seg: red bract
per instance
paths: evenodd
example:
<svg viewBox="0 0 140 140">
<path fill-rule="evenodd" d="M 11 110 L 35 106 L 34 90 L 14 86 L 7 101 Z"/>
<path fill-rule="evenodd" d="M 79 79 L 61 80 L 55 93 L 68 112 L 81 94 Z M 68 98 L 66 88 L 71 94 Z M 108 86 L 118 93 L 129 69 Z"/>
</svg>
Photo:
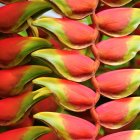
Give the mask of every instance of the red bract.
<svg viewBox="0 0 140 140">
<path fill-rule="evenodd" d="M 110 9 L 104 10 L 96 14 L 94 17 L 95 20 L 99 30 L 106 34 L 111 36 L 118 37 L 127 35 L 131 33 L 137 28 L 140 23 L 140 9 L 138 8 L 113 8 L 115 9 Z"/>
<path fill-rule="evenodd" d="M 50 111 L 48 112 L 53 112 L 57 111 L 58 107 L 58 106 L 53 96 L 49 96 L 48 98 L 42 100 L 36 104 L 33 108 L 32 112 L 33 114 L 41 112 Z"/>
<path fill-rule="evenodd" d="M 30 55 L 30 53 L 34 51 L 42 48 L 46 48 L 51 46 L 51 45 L 47 40 L 35 37 L 11 37 L 13 38 L 8 38 L 1 40 L 0 41 L 0 50 L 1 48 L 0 55 L 0 67 L 3 68 L 12 67 L 20 64 L 30 60 L 29 56 L 27 61 L 26 57 Z"/>
<path fill-rule="evenodd" d="M 40 18 L 42 19 L 38 19 L 33 22 L 33 25 L 43 28 L 46 32 L 51 33 L 50 35 L 55 35 L 59 41 L 65 45 L 66 46 L 73 49 L 80 49 L 85 48 L 92 45 L 95 41 L 97 37 L 98 33 L 99 32 L 95 29 L 90 28 L 92 27 L 87 26 L 84 24 L 77 21 L 72 20 L 64 18 L 60 19 L 56 18 Z M 52 27 L 56 26 L 55 27 L 55 28 Z"/>
<path fill-rule="evenodd" d="M 93 76 L 95 68 L 94 61 L 90 58 L 79 53 L 75 51 L 62 50 L 54 49 L 41 49 L 43 50 L 39 50 L 32 53 L 32 56 L 41 58 L 45 60 L 51 64 L 53 69 L 51 70 L 55 71 L 67 79 L 70 80 L 74 81 L 79 82 L 85 81 L 89 79 Z M 82 63 L 78 63 L 81 61 L 82 61 Z"/>
<path fill-rule="evenodd" d="M 42 112 L 35 115 L 34 114 L 34 118 L 35 118 L 47 123 L 48 124 L 53 128 L 60 137 L 61 139 L 72 140 L 77 140 L 81 139 L 88 140 L 93 140 L 95 137 L 96 129 L 95 131 L 95 126 L 87 121 L 80 118 L 65 114 L 48 112 Z"/>
<path fill-rule="evenodd" d="M 59 8 L 59 12 L 60 12 L 70 18 L 76 19 L 80 19 L 85 17 L 93 13 L 93 12 L 96 8 L 99 0 L 84 0 L 80 1 L 70 0 L 58 0 L 60 1 L 53 0 L 49 0 L 51 4 L 52 3 L 55 7 L 53 7 L 57 9 L 58 10 Z M 64 6 L 65 4 L 65 8 Z"/>
<path fill-rule="evenodd" d="M 140 98 L 138 97 L 133 97 L 129 98 L 126 98 L 118 100 L 108 102 L 104 104 L 103 104 L 96 109 L 100 119 L 101 125 L 107 128 L 113 129 L 117 129 L 122 127 L 128 124 L 129 123 L 138 115 L 139 111 L 139 107 L 138 102 L 139 104 Z"/>
<path fill-rule="evenodd" d="M 128 131 L 120 132 L 109 135 L 106 136 L 98 140 L 113 140 L 111 139 L 116 140 L 138 140 L 140 137 L 140 131 L 138 130 L 134 130 L 132 131 Z"/>
<path fill-rule="evenodd" d="M 50 132 L 52 133 L 49 133 L 39 137 L 37 140 L 59 140 L 59 138 L 55 135 L 57 134 Z"/>
<path fill-rule="evenodd" d="M 0 97 L 7 97 L 16 95 L 20 93 L 21 91 L 26 90 L 26 88 L 33 79 L 39 76 L 47 74 L 51 72 L 47 67 L 33 65 L 30 65 L 26 66 L 21 66 L 13 68 L 6 70 L 0 70 Z"/>
<path fill-rule="evenodd" d="M 140 70 L 138 69 L 121 69 L 123 70 L 118 70 L 110 72 L 109 72 L 102 74 L 97 77 L 97 81 L 98 81 L 101 92 L 101 94 L 109 98 L 113 99 L 117 99 L 126 97 L 134 93 L 134 91 L 136 91 L 139 86 L 140 83 L 139 78 Z"/>
<path fill-rule="evenodd" d="M 38 126 L 34 126 L 30 127 L 26 127 L 12 130 L 11 130 L 0 134 L 0 139 L 3 140 L 22 140 L 20 139 L 25 140 L 33 140 L 40 137 L 40 136 L 51 132 L 51 129 L 47 128 L 48 127 Z"/>
<path fill-rule="evenodd" d="M 0 106 L 1 110 L 0 115 L 0 126 L 4 126 L 15 125 L 17 122 L 17 124 L 29 114 L 29 108 L 30 110 L 32 106 L 41 100 L 47 97 L 49 92 L 46 91 L 48 90 L 40 89 L 37 91 L 33 91 L 35 92 L 28 91 L 21 93 L 20 94 L 20 95 L 14 97 L 10 97 L 5 99 L 0 100 Z M 37 94 L 42 94 L 40 95 Z M 6 107 L 5 105 L 6 103 Z M 43 94 L 44 93 L 46 94 Z"/>
<path fill-rule="evenodd" d="M 112 7 L 119 7 L 124 5 L 132 1 L 133 0 L 102 0 L 104 3 Z"/>
<path fill-rule="evenodd" d="M 37 1 L 27 1 L 23 2 L 16 2 L 11 4 L 5 5 L 7 6 L 0 7 L 0 17 L 4 17 L 0 19 L 0 32 L 7 33 L 12 33 L 21 31 L 27 28 L 28 26 L 26 22 L 29 18 L 33 16 L 35 17 L 35 14 L 44 10 L 45 8 L 46 10 L 50 7 L 49 6 L 47 2 Z M 19 12 L 16 12 L 17 10 Z M 15 10 L 16 8 L 16 11 Z"/>
<path fill-rule="evenodd" d="M 82 85 L 74 82 L 62 79 L 53 78 L 41 77 L 42 78 L 38 78 L 34 80 L 33 79 L 33 83 L 43 86 L 44 86 L 51 91 L 50 92 L 54 95 L 57 100 L 57 102 L 65 108 L 69 110 L 75 111 L 77 112 L 84 111 L 94 106 L 95 102 L 95 92 L 85 86 Z"/>
<path fill-rule="evenodd" d="M 100 61 L 106 64 L 111 65 L 120 65 L 125 63 L 129 61 L 133 58 L 134 58 L 136 54 L 140 49 L 139 47 L 140 43 L 140 36 L 132 35 L 134 36 L 129 36 L 117 38 L 111 38 L 107 40 L 102 41 L 100 42 L 96 45 L 98 49 L 100 57 Z M 109 52 L 111 53 L 108 53 Z"/>
</svg>

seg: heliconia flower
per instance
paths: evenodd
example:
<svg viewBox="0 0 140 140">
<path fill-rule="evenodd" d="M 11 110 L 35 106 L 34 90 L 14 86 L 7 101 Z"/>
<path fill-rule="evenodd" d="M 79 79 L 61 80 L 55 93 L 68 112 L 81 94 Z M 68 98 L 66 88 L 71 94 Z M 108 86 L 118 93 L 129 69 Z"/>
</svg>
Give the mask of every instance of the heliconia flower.
<svg viewBox="0 0 140 140">
<path fill-rule="evenodd" d="M 109 98 L 114 99 L 118 99 L 126 97 L 134 93 L 134 91 L 136 91 L 140 84 L 140 70 L 138 69 L 124 69 L 120 70 L 117 70 L 105 73 L 100 75 L 96 78 L 100 88 L 101 92 L 101 94 Z"/>
<path fill-rule="evenodd" d="M 140 138 L 140 130 L 130 130 L 128 131 L 124 131 L 112 134 L 105 136 L 99 139 L 100 140 L 139 140 Z"/>
<path fill-rule="evenodd" d="M 26 21 L 31 17 L 35 17 L 39 15 L 37 13 L 45 12 L 44 11 L 46 8 L 46 12 L 49 8 L 50 10 L 50 5 L 46 2 L 40 1 L 26 1 L 22 2 L 16 2 L 11 4 L 5 5 L 7 6 L 0 7 L 0 17 L 4 17 L 0 19 L 0 32 L 7 33 L 12 33 L 21 31 L 27 27 Z M 19 12 L 16 12 L 17 11 Z"/>
<path fill-rule="evenodd" d="M 1 133 L 0 134 L 0 139 L 3 140 L 36 140 L 41 136 L 47 134 L 49 134 L 52 130 L 50 128 L 42 126 L 31 126 L 33 127 L 28 127 L 20 128 L 8 131 Z"/>
<path fill-rule="evenodd" d="M 40 101 L 36 104 L 34 106 L 32 110 L 32 114 L 35 114 L 39 112 L 43 112 L 48 111 L 49 112 L 53 112 L 57 111 L 58 107 L 58 105 L 55 100 L 55 97 L 50 95 L 50 96 Z"/>
<path fill-rule="evenodd" d="M 33 25 L 39 27 L 40 27 L 52 35 L 56 36 L 58 40 L 66 46 L 73 49 L 80 49 L 85 48 L 92 45 L 96 39 L 98 34 L 98 32 L 95 28 L 95 30 L 92 28 L 84 24 L 77 21 L 64 18 L 60 19 L 61 18 L 41 18 L 34 21 L 33 20 Z"/>
<path fill-rule="evenodd" d="M 26 88 L 34 78 L 37 78 L 39 76 L 51 73 L 51 70 L 48 68 L 43 66 L 31 65 L 25 65 L 27 66 L 23 66 L 15 67 L 10 69 L 0 70 L 0 97 L 7 97 L 16 95 L 20 93 L 21 91 L 26 89 Z"/>
<path fill-rule="evenodd" d="M 132 1 L 133 0 L 102 0 L 104 3 L 112 7 L 119 7 L 124 5 Z"/>
<path fill-rule="evenodd" d="M 27 61 L 25 58 L 32 52 L 39 49 L 44 48 L 50 47 L 52 45 L 46 40 L 41 38 L 33 37 L 11 37 L 13 38 L 8 38 L 0 40 L 0 67 L 3 68 L 12 67 L 17 65 L 24 61 L 24 60 Z"/>
<path fill-rule="evenodd" d="M 32 91 L 27 91 L 23 92 L 19 95 L 12 97 L 7 98 L 0 100 L 0 105 L 1 109 L 0 116 L 0 126 L 10 126 L 17 124 L 28 115 L 31 108 L 35 104 L 41 100 L 49 96 L 50 95 L 50 91 L 47 91 L 46 88 L 41 88 L 41 89 L 31 92 Z"/>
<path fill-rule="evenodd" d="M 54 0 L 49 0 L 52 4 L 56 10 L 57 11 L 61 12 L 61 13 L 70 18 L 77 19 L 81 19 L 93 13 L 93 12 L 96 8 L 99 0 L 84 0 L 80 1 L 70 0 L 58 0 L 60 1 Z"/>
<path fill-rule="evenodd" d="M 125 36 L 131 33 L 137 28 L 140 23 L 140 9 L 138 8 L 112 8 L 114 9 L 110 9 L 104 10 L 96 14 L 94 17 L 95 20 L 99 30 L 108 35 L 116 37 Z"/>
<path fill-rule="evenodd" d="M 95 67 L 94 66 L 94 61 L 90 58 L 79 53 L 80 52 L 74 51 L 65 50 L 53 49 L 41 49 L 43 50 L 38 50 L 32 53 L 32 56 L 41 58 L 48 61 L 51 66 L 52 66 L 53 70 L 56 70 L 56 72 L 64 77 L 69 80 L 74 80 L 72 81 L 80 82 L 85 81 L 89 79 L 93 76 Z"/>
<path fill-rule="evenodd" d="M 38 119 L 48 124 L 55 130 L 57 134 L 61 139 L 68 140 L 81 140 L 79 139 L 88 140 L 94 140 L 95 138 L 95 126 L 91 123 L 85 120 L 71 115 L 59 113 L 49 112 L 41 112 L 34 115 L 34 118 Z"/>
<path fill-rule="evenodd" d="M 45 77 L 40 77 L 42 78 L 38 78 L 34 80 L 33 79 L 33 83 L 38 84 L 42 86 L 44 86 L 48 89 L 54 94 L 57 99 L 57 102 L 65 108 L 69 110 L 76 111 L 76 112 L 83 111 L 84 111 L 92 107 L 96 103 L 94 102 L 95 96 L 95 92 L 89 88 L 85 86 L 78 83 L 73 82 L 68 80 L 55 78 Z"/>
<path fill-rule="evenodd" d="M 139 104 L 140 100 L 140 97 L 131 97 L 129 98 L 125 98 L 108 102 L 101 105 L 96 108 L 97 113 L 99 116 L 100 121 L 101 125 L 107 128 L 112 129 L 117 129 L 122 127 L 126 125 L 135 119 L 139 112 L 140 112 L 140 108 Z"/>
<path fill-rule="evenodd" d="M 123 64 L 127 62 L 133 58 L 134 58 L 136 54 L 140 49 L 140 36 L 132 35 L 134 36 L 129 36 L 117 38 L 111 38 L 107 40 L 102 41 L 100 42 L 96 45 L 98 49 L 100 57 L 100 61 L 106 64 L 111 65 L 119 65 Z"/>
</svg>

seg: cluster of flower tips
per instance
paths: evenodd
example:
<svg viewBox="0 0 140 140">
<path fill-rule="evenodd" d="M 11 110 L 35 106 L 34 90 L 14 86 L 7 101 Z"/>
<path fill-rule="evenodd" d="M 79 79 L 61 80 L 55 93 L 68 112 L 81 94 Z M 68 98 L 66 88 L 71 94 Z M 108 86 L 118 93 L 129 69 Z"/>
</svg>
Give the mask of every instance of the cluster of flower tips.
<svg viewBox="0 0 140 140">
<path fill-rule="evenodd" d="M 140 59 L 139 55 L 140 45 L 140 0 L 43 0 L 33 0 L 29 1 L 23 0 L 0 0 L 4 5 L 0 10 L 0 99 L 0 140 L 140 140 L 140 119 L 139 115 L 140 109 L 140 98 L 137 90 L 140 84 Z M 52 9 L 63 17 L 61 18 L 54 18 L 40 15 Z"/>
</svg>

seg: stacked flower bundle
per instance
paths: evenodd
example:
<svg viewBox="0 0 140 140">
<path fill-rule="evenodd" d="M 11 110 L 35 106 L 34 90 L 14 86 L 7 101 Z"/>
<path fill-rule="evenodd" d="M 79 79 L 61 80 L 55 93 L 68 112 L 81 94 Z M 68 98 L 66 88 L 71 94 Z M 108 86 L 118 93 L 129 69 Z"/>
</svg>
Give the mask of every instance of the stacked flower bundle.
<svg viewBox="0 0 140 140">
<path fill-rule="evenodd" d="M 46 0 L 33 0 L 29 1 L 23 0 L 0 0 L 5 5 L 0 8 L 0 100 L 0 140 L 140 140 L 140 119 L 139 115 L 140 109 L 140 99 L 138 90 L 140 83 L 140 58 L 139 54 L 140 48 L 140 0 Z M 61 18 L 54 18 L 41 15 L 52 9 L 63 17 Z"/>
</svg>

